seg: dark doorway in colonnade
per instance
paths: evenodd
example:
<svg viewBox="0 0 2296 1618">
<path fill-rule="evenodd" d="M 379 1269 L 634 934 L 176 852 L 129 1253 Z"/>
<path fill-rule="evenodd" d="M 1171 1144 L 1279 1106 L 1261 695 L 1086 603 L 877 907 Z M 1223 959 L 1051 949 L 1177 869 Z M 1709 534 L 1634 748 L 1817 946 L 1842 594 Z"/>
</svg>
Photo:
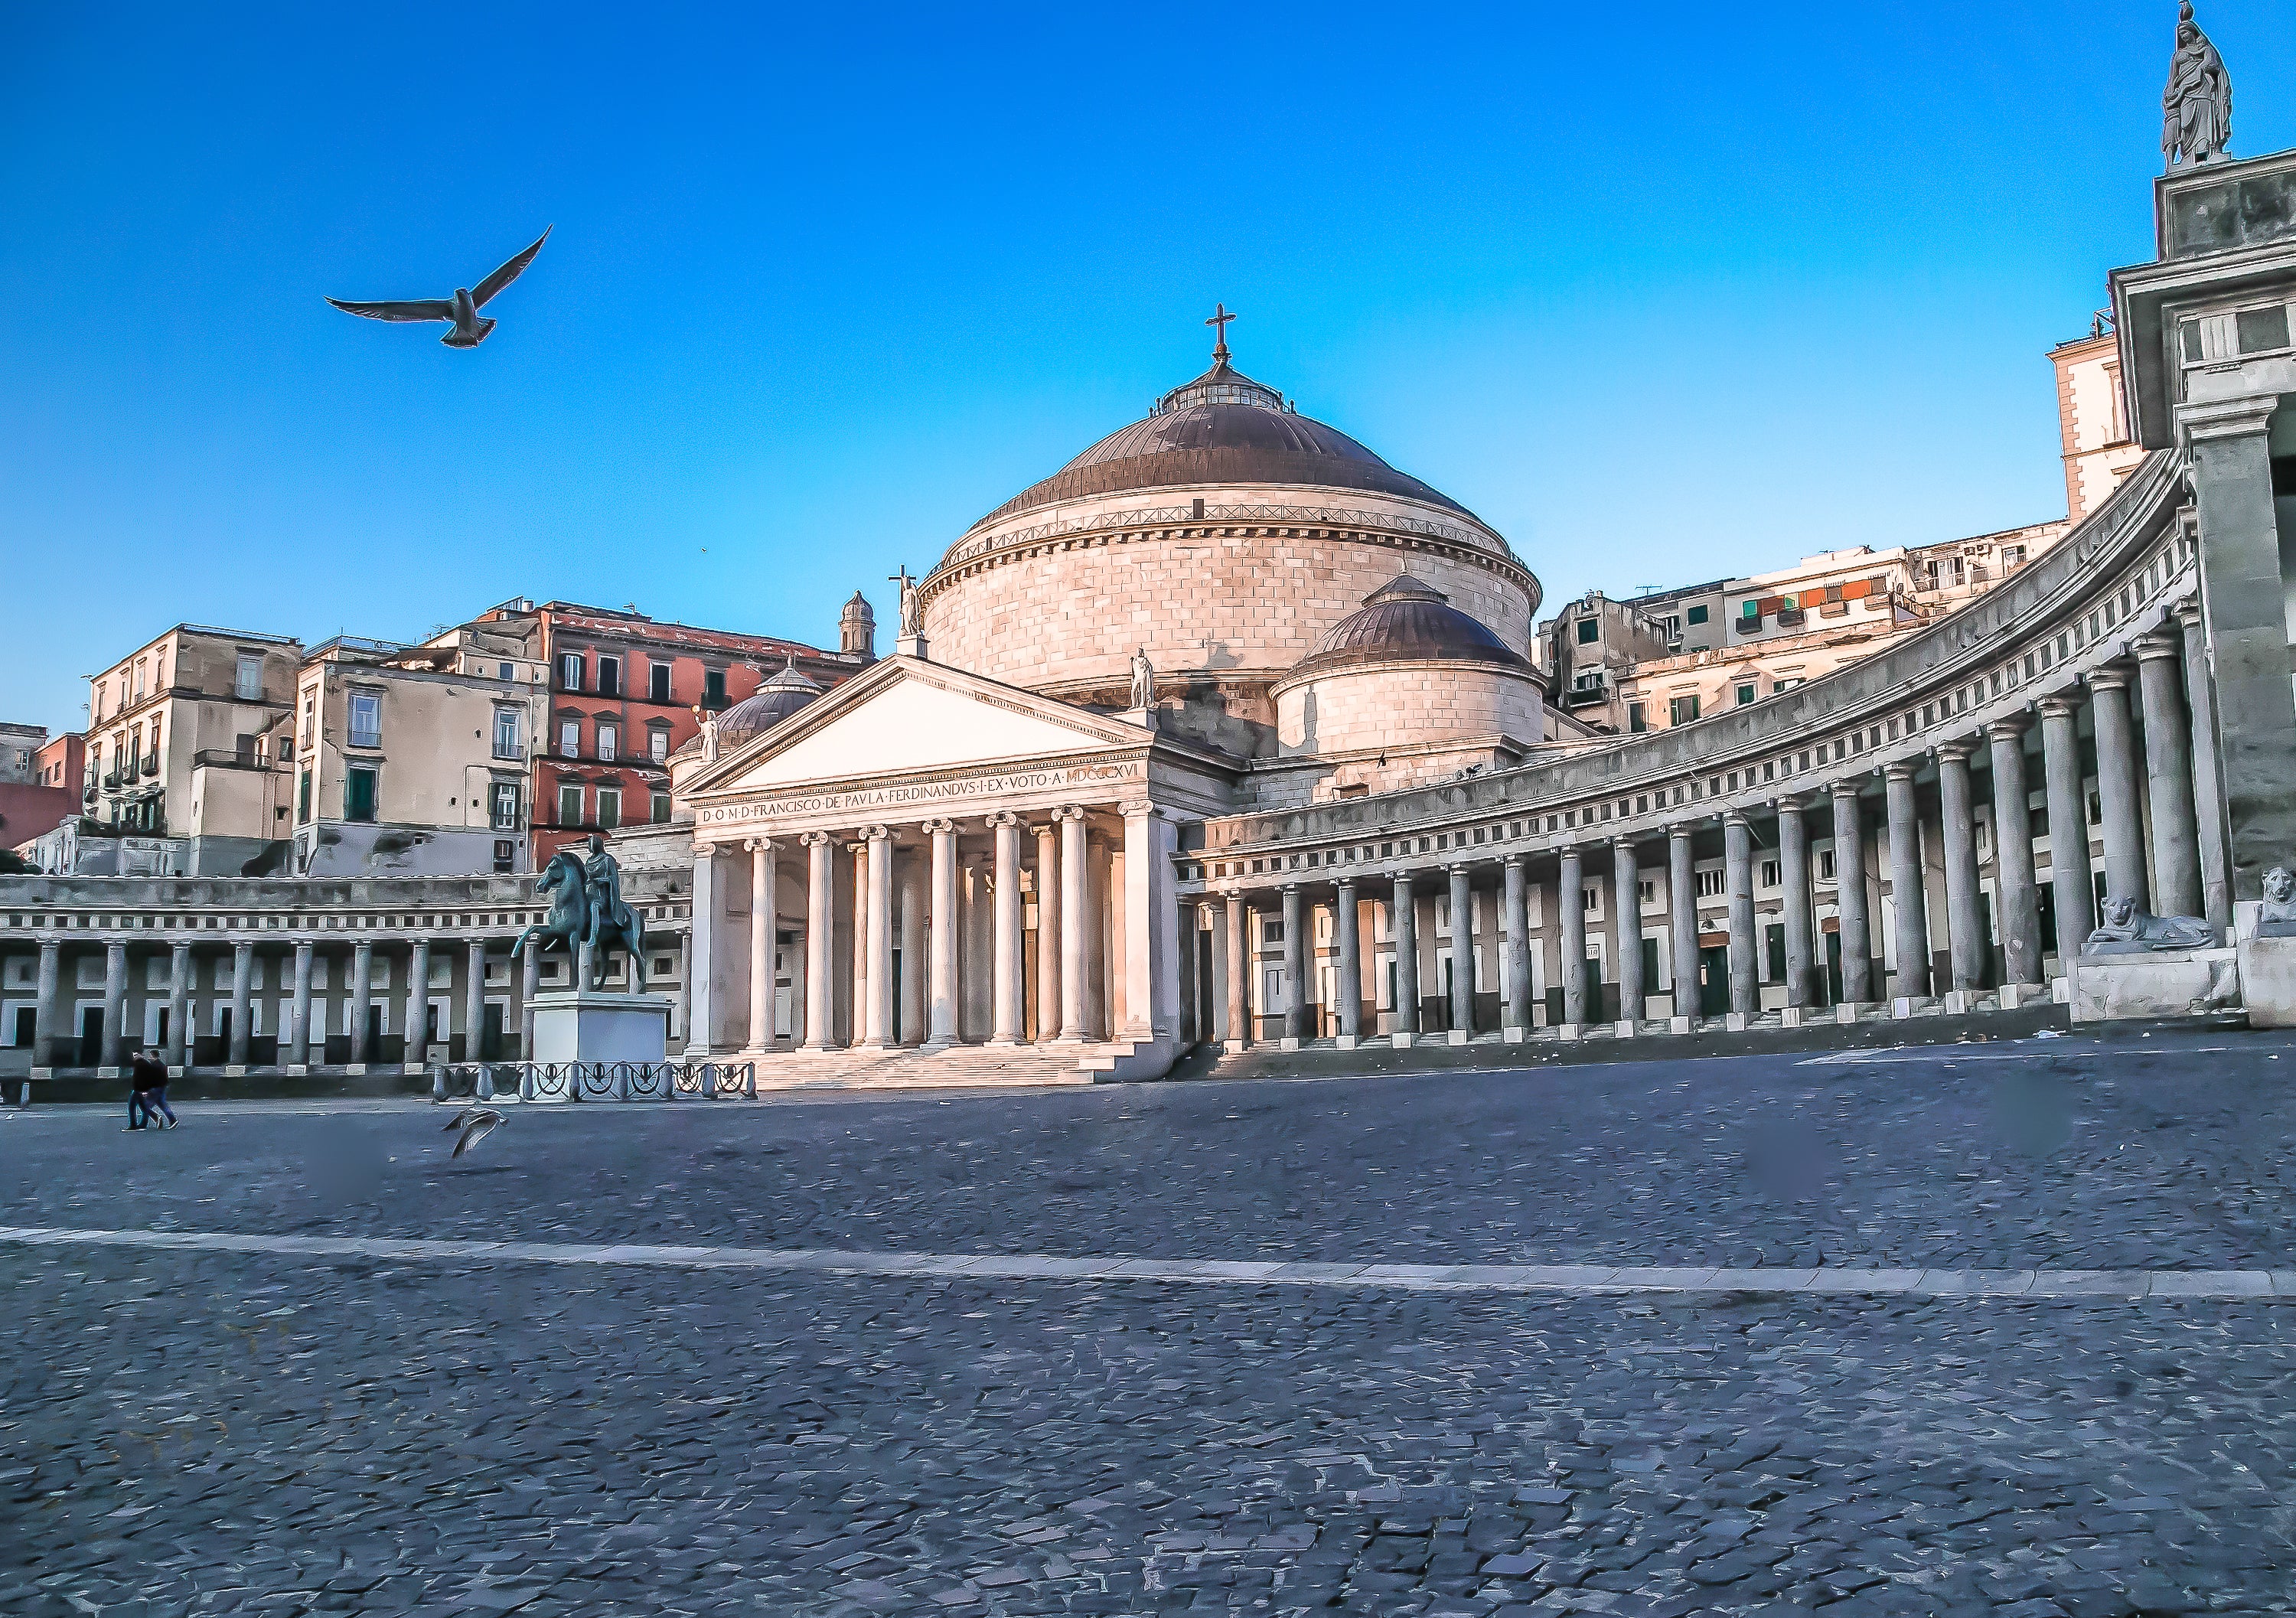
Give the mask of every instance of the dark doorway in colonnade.
<svg viewBox="0 0 2296 1618">
<path fill-rule="evenodd" d="M 155 1045 L 163 1050 L 168 1045 L 171 1023 L 171 1008 L 164 1006 L 158 1008 L 156 1019 L 156 1035 Z"/>
<path fill-rule="evenodd" d="M 477 1059 L 484 1061 L 502 1060 L 502 1050 L 505 1006 L 500 1002 L 488 1002 L 484 1009 L 480 1034 L 480 1047 Z"/>
<path fill-rule="evenodd" d="M 1700 953 L 1701 979 L 1699 988 L 1699 1010 L 1702 1017 L 1724 1016 L 1729 1011 L 1728 949 L 1725 944 L 1702 945 Z"/>
<path fill-rule="evenodd" d="M 88 1006 L 83 1010 L 81 1022 L 79 1065 L 94 1067 L 100 1064 L 103 1033 L 103 1013 L 101 1006 Z"/>
<path fill-rule="evenodd" d="M 384 1006 L 370 1003 L 367 1011 L 366 1046 L 369 1062 L 382 1060 L 382 1053 Z"/>
<path fill-rule="evenodd" d="M 1833 930 L 1836 924 L 1829 920 L 1829 930 L 1824 934 L 1825 955 L 1824 986 L 1825 1004 L 1835 1005 L 1841 1001 L 1842 995 L 1841 950 L 1839 931 Z"/>
<path fill-rule="evenodd" d="M 12 1042 L 17 1047 L 29 1049 L 35 1043 L 37 1023 L 37 1009 L 31 1006 L 20 1006 L 15 1014 Z"/>
<path fill-rule="evenodd" d="M 1218 1038 L 1218 1019 L 1224 1014 L 1224 1008 L 1216 998 L 1214 966 L 1210 934 L 1205 934 L 1200 941 L 1201 947 L 1195 949 L 1193 965 L 1196 980 L 1196 1038 L 1208 1043 Z"/>
</svg>

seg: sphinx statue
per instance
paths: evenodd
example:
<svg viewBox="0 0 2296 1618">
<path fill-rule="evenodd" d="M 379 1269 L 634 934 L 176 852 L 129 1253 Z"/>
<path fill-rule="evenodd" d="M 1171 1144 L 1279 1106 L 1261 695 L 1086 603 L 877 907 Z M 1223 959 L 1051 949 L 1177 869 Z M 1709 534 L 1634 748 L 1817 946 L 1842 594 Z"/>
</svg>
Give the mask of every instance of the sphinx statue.
<svg viewBox="0 0 2296 1618">
<path fill-rule="evenodd" d="M 2189 916 L 2158 916 L 2139 909 L 2132 899 L 2107 899 L 2103 907 L 2103 922 L 2089 936 L 2081 953 L 2091 956 L 2128 955 L 2169 950 L 2214 948 L 2218 943 L 2214 927 L 2203 918 Z"/>
</svg>

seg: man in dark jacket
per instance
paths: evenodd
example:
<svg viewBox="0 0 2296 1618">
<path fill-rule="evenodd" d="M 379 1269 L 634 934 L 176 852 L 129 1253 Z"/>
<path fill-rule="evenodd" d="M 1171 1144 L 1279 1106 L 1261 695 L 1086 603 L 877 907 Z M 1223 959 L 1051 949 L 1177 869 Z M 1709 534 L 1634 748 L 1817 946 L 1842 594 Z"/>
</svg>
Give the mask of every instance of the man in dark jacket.
<svg viewBox="0 0 2296 1618">
<path fill-rule="evenodd" d="M 139 1048 L 130 1060 L 131 1087 L 128 1129 L 139 1129 L 164 1115 L 167 1127 L 175 1127 L 178 1121 L 165 1096 L 169 1076 L 165 1063 L 147 1049 Z"/>
</svg>

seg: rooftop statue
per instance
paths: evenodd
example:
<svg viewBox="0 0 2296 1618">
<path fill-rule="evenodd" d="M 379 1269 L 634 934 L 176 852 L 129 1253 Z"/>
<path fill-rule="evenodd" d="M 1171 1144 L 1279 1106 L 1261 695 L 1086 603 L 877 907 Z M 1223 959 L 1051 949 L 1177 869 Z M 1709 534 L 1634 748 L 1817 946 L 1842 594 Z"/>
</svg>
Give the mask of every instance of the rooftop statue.
<svg viewBox="0 0 2296 1618">
<path fill-rule="evenodd" d="M 2177 47 L 2163 99 L 2164 124 L 2161 147 L 2171 169 L 2223 160 L 2229 144 L 2231 98 L 2228 73 L 2218 53 L 2197 24 L 2190 0 L 2185 0 L 2180 10 Z"/>
<path fill-rule="evenodd" d="M 1144 646 L 1136 649 L 1130 664 L 1130 708 L 1136 710 L 1147 710 L 1154 705 L 1154 678 L 1152 667 Z"/>
<path fill-rule="evenodd" d="M 2089 956 L 2136 954 L 2168 950 L 2215 948 L 2218 941 L 2214 927 L 2203 918 L 2186 916 L 2157 916 L 2138 908 L 2132 899 L 2107 899 L 2103 907 L 2103 922 L 2090 935 L 2081 952 Z"/>
</svg>

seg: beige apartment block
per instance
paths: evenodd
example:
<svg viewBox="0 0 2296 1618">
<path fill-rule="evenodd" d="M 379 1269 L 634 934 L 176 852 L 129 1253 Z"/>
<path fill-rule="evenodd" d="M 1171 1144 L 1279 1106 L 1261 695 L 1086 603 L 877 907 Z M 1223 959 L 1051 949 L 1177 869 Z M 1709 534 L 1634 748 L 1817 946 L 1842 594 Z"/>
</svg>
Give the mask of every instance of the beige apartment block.
<svg viewBox="0 0 2296 1618">
<path fill-rule="evenodd" d="M 2062 344 L 2049 354 L 2054 367 L 2070 522 L 2078 522 L 2103 504 L 2142 460 L 2145 452 L 2131 435 L 2117 334 L 2101 315 L 2088 337 Z"/>
</svg>

